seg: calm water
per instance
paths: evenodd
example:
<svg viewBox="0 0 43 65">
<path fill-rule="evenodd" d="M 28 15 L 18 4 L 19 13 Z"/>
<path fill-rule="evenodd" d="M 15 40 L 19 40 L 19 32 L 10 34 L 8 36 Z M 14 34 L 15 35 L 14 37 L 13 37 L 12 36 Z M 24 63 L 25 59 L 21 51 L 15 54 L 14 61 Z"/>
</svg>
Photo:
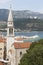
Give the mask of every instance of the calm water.
<svg viewBox="0 0 43 65">
<path fill-rule="evenodd" d="M 30 39 L 24 40 L 25 42 L 30 41 L 35 41 L 41 39 L 43 39 L 43 31 L 33 31 L 31 32 L 14 32 L 15 36 L 31 36 L 38 35 L 39 37 L 34 39 Z M 4 35 L 7 35 L 5 34 L 7 33 L 3 32 Z"/>
<path fill-rule="evenodd" d="M 25 42 L 30 41 L 34 42 L 35 41 L 40 40 L 38 39 L 43 39 L 43 31 L 33 31 L 31 32 L 15 32 L 15 36 L 19 36 L 17 35 L 22 36 L 31 36 L 38 35 L 40 37 L 37 38 L 24 40 Z"/>
</svg>

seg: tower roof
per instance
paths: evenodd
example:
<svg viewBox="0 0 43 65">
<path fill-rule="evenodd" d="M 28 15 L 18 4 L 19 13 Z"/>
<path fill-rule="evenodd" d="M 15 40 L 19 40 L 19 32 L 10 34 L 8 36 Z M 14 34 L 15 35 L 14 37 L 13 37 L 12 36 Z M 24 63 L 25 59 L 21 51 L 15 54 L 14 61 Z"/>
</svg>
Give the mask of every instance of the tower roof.
<svg viewBox="0 0 43 65">
<path fill-rule="evenodd" d="M 13 19 L 11 7 L 10 7 L 8 19 L 8 22 L 13 22 Z"/>
</svg>

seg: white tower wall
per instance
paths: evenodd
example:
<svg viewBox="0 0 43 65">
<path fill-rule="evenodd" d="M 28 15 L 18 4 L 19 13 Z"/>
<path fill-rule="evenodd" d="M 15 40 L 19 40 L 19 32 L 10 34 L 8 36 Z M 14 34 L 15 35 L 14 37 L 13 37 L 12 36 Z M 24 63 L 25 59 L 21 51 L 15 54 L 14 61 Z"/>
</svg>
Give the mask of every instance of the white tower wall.
<svg viewBox="0 0 43 65">
<path fill-rule="evenodd" d="M 13 25 L 13 17 L 12 17 L 12 12 L 10 8 L 9 16 L 8 16 L 8 22 L 7 22 L 7 57 L 11 61 L 11 65 L 15 65 L 15 53 L 14 52 L 15 52 L 15 50 L 14 47 L 12 48 L 12 46 L 14 42 L 14 25 Z M 9 54 L 9 52 L 10 50 L 13 51 L 12 54 L 11 53 Z M 13 59 L 14 59 L 14 60 Z M 14 61 L 14 62 L 13 62 Z"/>
</svg>

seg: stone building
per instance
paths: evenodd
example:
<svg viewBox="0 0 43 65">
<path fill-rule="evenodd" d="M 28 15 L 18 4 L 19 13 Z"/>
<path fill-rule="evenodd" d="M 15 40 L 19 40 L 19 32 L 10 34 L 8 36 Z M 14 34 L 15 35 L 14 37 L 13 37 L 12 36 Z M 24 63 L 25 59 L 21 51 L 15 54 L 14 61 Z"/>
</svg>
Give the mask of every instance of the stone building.
<svg viewBox="0 0 43 65">
<path fill-rule="evenodd" d="M 6 39 L 4 38 L 0 38 L 0 60 L 3 59 L 4 59 L 4 53 L 5 55 L 4 51 L 6 46 Z"/>
<path fill-rule="evenodd" d="M 7 27 L 7 33 L 6 37 L 4 37 L 0 38 L 0 62 L 1 62 L 11 65 L 18 65 L 20 62 L 20 60 L 24 53 L 26 53 L 26 51 L 30 46 L 32 43 L 30 42 L 21 42 L 23 41 L 20 41 L 24 39 L 20 39 L 19 42 L 17 38 L 15 39 L 14 30 L 13 19 L 11 7 L 10 9 L 8 18 Z"/>
<path fill-rule="evenodd" d="M 25 52 L 26 54 L 26 50 L 28 50 L 31 44 L 31 42 L 22 42 L 24 43 L 20 42 L 22 43 L 14 42 L 15 51 L 15 55 L 16 65 L 18 65 L 20 62 L 20 60 L 24 54 Z"/>
</svg>

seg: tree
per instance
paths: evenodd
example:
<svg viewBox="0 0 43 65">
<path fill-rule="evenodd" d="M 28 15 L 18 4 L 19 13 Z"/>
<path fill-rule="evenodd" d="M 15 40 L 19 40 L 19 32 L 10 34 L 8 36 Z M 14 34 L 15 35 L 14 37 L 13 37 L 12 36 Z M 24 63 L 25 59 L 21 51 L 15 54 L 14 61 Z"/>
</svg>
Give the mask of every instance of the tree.
<svg viewBox="0 0 43 65">
<path fill-rule="evenodd" d="M 43 65 L 43 40 L 38 40 L 40 41 L 35 42 L 34 41 L 30 47 L 31 48 L 26 51 L 27 53 L 23 55 L 22 59 L 20 60 L 20 64 L 18 65 Z"/>
</svg>

